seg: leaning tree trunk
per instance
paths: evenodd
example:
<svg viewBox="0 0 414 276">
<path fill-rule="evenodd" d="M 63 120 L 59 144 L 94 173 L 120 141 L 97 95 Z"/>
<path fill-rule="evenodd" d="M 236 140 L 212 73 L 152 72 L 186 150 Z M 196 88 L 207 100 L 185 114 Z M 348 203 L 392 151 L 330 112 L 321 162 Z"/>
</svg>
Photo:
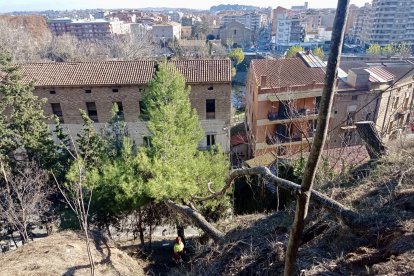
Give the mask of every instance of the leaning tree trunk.
<svg viewBox="0 0 414 276">
<path fill-rule="evenodd" d="M 218 230 L 208 222 L 206 220 L 202 215 L 195 210 L 187 206 L 180 205 L 170 200 L 165 200 L 164 202 L 170 209 L 174 210 L 179 213 L 184 215 L 192 221 L 195 225 L 201 229 L 211 238 L 216 242 L 218 242 L 222 240 L 224 236 L 222 232 Z"/>
<path fill-rule="evenodd" d="M 305 169 L 300 191 L 297 192 L 297 202 L 294 222 L 291 229 L 285 262 L 284 273 L 285 276 L 295 275 L 295 265 L 299 246 L 301 242 L 301 238 L 305 223 L 305 219 L 307 215 L 309 203 L 318 164 L 321 156 L 328 132 L 329 120 L 333 102 L 334 90 L 344 35 L 346 19 L 350 0 L 339 0 L 338 3 L 333 29 L 330 53 L 327 66 L 325 80 L 325 84 L 322 96 L 317 126 L 317 130 L 314 138 L 307 164 Z"/>
<path fill-rule="evenodd" d="M 364 141 L 366 144 L 366 148 L 371 159 L 375 159 L 374 160 L 379 158 L 387 153 L 387 149 L 373 122 L 371 121 L 365 121 L 361 122 L 357 122 L 356 124 L 357 130 L 360 136 Z"/>
</svg>

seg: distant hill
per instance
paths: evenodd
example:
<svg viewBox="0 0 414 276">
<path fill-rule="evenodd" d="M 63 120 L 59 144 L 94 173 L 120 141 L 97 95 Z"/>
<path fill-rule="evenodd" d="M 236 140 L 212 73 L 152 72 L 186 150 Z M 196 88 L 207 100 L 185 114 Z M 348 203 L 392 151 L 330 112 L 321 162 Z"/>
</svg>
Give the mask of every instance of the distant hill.
<svg viewBox="0 0 414 276">
<path fill-rule="evenodd" d="M 222 11 L 243 11 L 243 10 L 247 11 L 251 11 L 260 9 L 259 7 L 246 5 L 230 4 L 219 4 L 221 5 L 213 6 L 210 8 L 210 12 L 214 13 Z"/>
</svg>

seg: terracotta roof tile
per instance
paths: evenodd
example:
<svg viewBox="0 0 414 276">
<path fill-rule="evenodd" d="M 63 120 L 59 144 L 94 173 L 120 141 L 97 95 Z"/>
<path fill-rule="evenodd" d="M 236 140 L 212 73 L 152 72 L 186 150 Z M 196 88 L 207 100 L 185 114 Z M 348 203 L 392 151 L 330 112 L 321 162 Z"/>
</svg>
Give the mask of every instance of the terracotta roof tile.
<svg viewBox="0 0 414 276">
<path fill-rule="evenodd" d="M 23 79 L 27 82 L 34 81 L 36 86 L 82 86 L 105 85 L 129 85 L 146 84 L 152 79 L 155 72 L 156 61 L 104 61 L 102 62 L 89 62 L 31 63 L 21 64 L 23 73 L 26 77 Z M 170 61 L 176 66 L 186 79 L 187 83 L 222 82 L 231 82 L 231 64 L 230 60 L 186 60 L 184 61 Z"/>
<path fill-rule="evenodd" d="M 314 83 L 323 85 L 325 74 L 322 68 L 310 68 L 299 58 L 286 58 L 288 59 L 266 60 L 252 60 L 250 70 L 253 70 L 254 75 L 257 82 L 260 86 L 261 80 L 261 76 L 266 76 L 266 85 L 262 84 L 262 88 L 274 88 L 294 86 L 307 85 Z"/>
</svg>

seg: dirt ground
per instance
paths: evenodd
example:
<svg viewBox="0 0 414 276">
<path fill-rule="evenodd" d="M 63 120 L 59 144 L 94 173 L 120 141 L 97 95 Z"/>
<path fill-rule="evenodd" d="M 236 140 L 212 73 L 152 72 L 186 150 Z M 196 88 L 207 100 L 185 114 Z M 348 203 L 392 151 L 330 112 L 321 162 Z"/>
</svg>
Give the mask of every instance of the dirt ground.
<svg viewBox="0 0 414 276">
<path fill-rule="evenodd" d="M 7 253 L 0 255 L 0 276 L 23 276 L 74 275 L 90 275 L 90 267 L 86 251 L 86 245 L 82 234 L 70 231 L 63 231 L 65 232 L 56 233 L 48 237 L 36 240 L 29 244 Z M 144 261 L 132 258 L 126 253 L 116 248 L 112 243 L 105 240 L 104 238 L 96 237 L 93 245 L 92 243 L 93 255 L 96 265 L 96 275 L 138 275 L 146 275 L 143 268 L 147 265 Z"/>
</svg>

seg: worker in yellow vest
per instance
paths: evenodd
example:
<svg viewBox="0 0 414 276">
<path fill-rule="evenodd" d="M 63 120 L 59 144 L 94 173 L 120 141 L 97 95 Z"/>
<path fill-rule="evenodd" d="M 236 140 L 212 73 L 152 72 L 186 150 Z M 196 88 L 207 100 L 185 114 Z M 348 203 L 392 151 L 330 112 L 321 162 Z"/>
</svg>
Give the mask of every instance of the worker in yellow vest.
<svg viewBox="0 0 414 276">
<path fill-rule="evenodd" d="M 176 263 L 181 262 L 182 258 L 181 260 L 182 255 L 184 252 L 184 244 L 181 239 L 182 238 L 178 236 L 175 240 L 175 241 L 173 249 L 174 253 L 174 259 Z"/>
</svg>

